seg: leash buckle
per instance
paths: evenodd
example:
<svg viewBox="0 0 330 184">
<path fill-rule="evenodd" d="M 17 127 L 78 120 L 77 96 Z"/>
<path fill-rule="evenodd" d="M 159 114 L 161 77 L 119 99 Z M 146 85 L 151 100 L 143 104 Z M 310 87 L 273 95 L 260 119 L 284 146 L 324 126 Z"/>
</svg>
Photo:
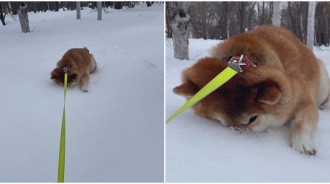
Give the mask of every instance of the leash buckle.
<svg viewBox="0 0 330 184">
<path fill-rule="evenodd" d="M 68 74 L 71 70 L 71 68 L 67 66 L 65 66 L 62 68 L 64 73 Z"/>
<path fill-rule="evenodd" d="M 229 61 L 228 62 L 228 66 L 235 70 L 236 72 L 241 73 L 243 72 L 242 66 L 245 69 L 251 66 L 256 67 L 256 65 L 252 62 L 245 58 L 244 57 L 243 53 L 240 57 L 236 56 L 237 57 L 231 57 Z"/>
</svg>

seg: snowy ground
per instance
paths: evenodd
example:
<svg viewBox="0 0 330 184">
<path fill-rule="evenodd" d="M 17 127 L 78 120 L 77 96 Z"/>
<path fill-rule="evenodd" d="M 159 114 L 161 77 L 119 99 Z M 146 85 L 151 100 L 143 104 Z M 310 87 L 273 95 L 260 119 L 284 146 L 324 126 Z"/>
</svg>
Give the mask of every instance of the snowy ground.
<svg viewBox="0 0 330 184">
<path fill-rule="evenodd" d="M 40 13 L 29 13 L 31 33 L 23 34 L 20 30 L 19 22 L 12 20 L 8 17 L 8 26 L 0 26 L 0 66 L 1 70 L 0 77 L 1 88 L 0 95 L 0 182 L 56 182 L 57 176 L 58 153 L 61 121 L 63 104 L 63 88 L 55 84 L 49 79 L 50 73 L 66 50 L 76 47 L 87 47 L 96 59 L 98 66 L 97 72 L 90 77 L 89 91 L 85 93 L 81 92 L 78 87 L 68 89 L 66 106 L 67 112 L 67 140 L 66 175 L 65 182 L 118 182 L 145 181 L 162 182 L 164 177 L 163 113 L 164 75 L 163 69 L 164 47 L 163 39 L 164 11 L 163 4 L 156 4 L 148 8 L 144 5 L 132 9 L 120 10 L 109 10 L 108 14 L 103 14 L 103 21 L 97 21 L 97 13 L 87 8 L 82 11 L 82 20 L 75 20 L 75 11 L 67 11 Z"/>
<path fill-rule="evenodd" d="M 314 135 L 314 143 L 318 151 L 316 156 L 307 156 L 299 154 L 290 148 L 290 136 L 289 127 L 284 127 L 259 134 L 253 133 L 240 133 L 234 130 L 221 126 L 218 122 L 201 118 L 195 115 L 190 108 L 172 121 L 166 127 L 166 181 L 171 182 L 280 182 L 330 182 L 330 176 L 329 172 L 330 164 L 330 109 L 320 111 L 320 119 Z M 166 44 L 166 117 L 168 117 L 186 101 L 183 97 L 175 95 L 172 91 L 174 87 L 180 84 L 181 78 L 181 71 L 190 66 L 199 58 L 208 55 L 208 50 L 219 42 L 217 41 L 190 40 L 189 48 L 191 61 L 180 61 L 173 58 L 173 48 L 169 39 Z M 328 71 L 330 71 L 329 48 L 316 49 L 315 54 L 326 63 Z"/>
</svg>

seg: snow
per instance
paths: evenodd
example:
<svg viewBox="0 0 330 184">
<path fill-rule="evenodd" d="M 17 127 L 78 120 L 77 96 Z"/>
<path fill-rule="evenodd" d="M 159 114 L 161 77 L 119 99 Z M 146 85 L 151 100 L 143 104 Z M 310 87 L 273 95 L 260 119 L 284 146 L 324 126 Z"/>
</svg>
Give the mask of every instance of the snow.
<svg viewBox="0 0 330 184">
<path fill-rule="evenodd" d="M 39 13 L 29 13 L 30 28 L 33 32 L 25 34 L 21 32 L 18 20 L 13 20 L 8 17 L 8 25 L 0 27 L 1 42 L 0 47 L 0 62 L 1 74 L 0 81 L 2 88 L 0 94 L 0 144 L 1 148 L 0 157 L 0 182 L 56 182 L 57 176 L 58 153 L 63 102 L 63 88 L 50 81 L 50 73 L 54 68 L 57 62 L 68 49 L 78 47 L 87 47 L 94 56 L 98 65 L 96 73 L 90 76 L 89 89 L 87 93 L 81 92 L 78 87 L 68 88 L 66 105 L 67 127 L 66 164 L 65 182 L 160 182 L 164 180 L 164 127 L 163 123 L 164 115 L 164 61 L 164 36 L 164 4 L 154 4 L 151 8 L 143 4 L 132 9 L 120 10 L 108 10 L 108 14 L 103 14 L 103 21 L 97 21 L 97 12 L 87 8 L 81 12 L 81 20 L 76 20 L 76 11 L 67 11 Z"/>
<path fill-rule="evenodd" d="M 190 109 L 187 110 L 166 125 L 166 181 L 169 182 L 330 182 L 329 165 L 330 167 L 330 108 L 320 111 L 319 123 L 314 134 L 314 143 L 317 149 L 317 156 L 308 156 L 299 154 L 290 147 L 290 133 L 289 126 L 285 126 L 278 129 L 272 129 L 264 133 L 240 133 L 233 129 L 224 127 L 219 123 L 215 121 L 202 118 L 198 116 Z M 182 70 L 194 64 L 198 58 L 209 55 L 208 50 L 220 42 L 214 40 L 190 39 L 189 42 L 190 61 L 181 61 L 174 59 L 173 48 L 170 39 L 166 43 L 166 117 L 168 117 L 173 113 L 185 102 L 185 98 L 174 94 L 172 90 L 175 86 L 179 85 L 181 81 L 181 74 Z M 330 54 L 330 48 L 315 48 L 315 54 L 325 62 L 328 71 L 330 71 L 330 64 L 328 58 Z"/>
</svg>

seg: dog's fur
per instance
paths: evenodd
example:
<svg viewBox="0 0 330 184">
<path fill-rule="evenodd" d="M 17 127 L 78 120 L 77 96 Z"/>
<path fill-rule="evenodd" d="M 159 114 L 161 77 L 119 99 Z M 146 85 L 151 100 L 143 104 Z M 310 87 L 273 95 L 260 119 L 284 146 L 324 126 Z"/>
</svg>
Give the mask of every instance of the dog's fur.
<svg viewBox="0 0 330 184">
<path fill-rule="evenodd" d="M 216 46 L 211 52 L 211 57 L 202 58 L 194 65 L 183 72 L 182 84 L 173 89 L 176 94 L 184 96 L 188 99 L 190 98 L 219 73 L 227 67 L 227 60 L 223 59 L 228 56 L 239 56 L 242 54 L 248 59 L 253 62 L 258 66 L 249 68 L 238 74 L 222 86 L 202 100 L 193 106 L 195 113 L 200 116 L 220 121 L 223 125 L 236 127 L 242 130 L 251 130 L 255 132 L 259 132 L 264 131 L 269 128 L 278 127 L 288 122 L 291 122 L 292 131 L 291 146 L 299 152 L 314 155 L 316 152 L 312 142 L 312 135 L 318 121 L 318 108 L 328 101 L 329 91 L 329 79 L 323 63 L 315 57 L 313 53 L 290 32 L 282 28 L 271 26 L 262 26 L 247 33 L 234 36 Z"/>
<path fill-rule="evenodd" d="M 68 77 L 68 86 L 73 86 L 77 84 L 80 84 L 80 90 L 87 93 L 87 89 L 89 81 L 89 74 L 94 72 L 95 71 L 97 66 L 94 58 L 92 54 L 90 54 L 88 49 L 86 48 L 74 48 L 69 50 L 65 53 L 60 61 L 58 61 L 57 66 L 51 73 L 51 78 L 54 82 L 58 84 L 63 85 L 64 81 L 64 75 L 65 71 L 67 71 Z"/>
</svg>

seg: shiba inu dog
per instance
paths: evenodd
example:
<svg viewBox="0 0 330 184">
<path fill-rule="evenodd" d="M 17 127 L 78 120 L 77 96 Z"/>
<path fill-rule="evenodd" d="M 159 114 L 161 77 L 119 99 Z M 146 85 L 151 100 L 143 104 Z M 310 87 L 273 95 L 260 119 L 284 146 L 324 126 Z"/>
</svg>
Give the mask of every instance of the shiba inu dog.
<svg viewBox="0 0 330 184">
<path fill-rule="evenodd" d="M 73 86 L 77 84 L 81 85 L 80 86 L 80 90 L 84 92 L 87 92 L 88 88 L 89 78 L 89 74 L 94 72 L 95 71 L 97 66 L 94 58 L 92 54 L 90 54 L 88 49 L 86 48 L 74 48 L 69 50 L 63 55 L 62 59 L 58 61 L 57 66 L 51 73 L 51 78 L 54 82 L 58 84 L 63 85 L 64 81 L 64 73 L 66 72 L 68 75 L 68 86 Z"/>
<path fill-rule="evenodd" d="M 271 128 L 275 128 L 281 126 L 286 123 L 291 123 L 292 130 L 291 143 L 292 148 L 298 152 L 313 155 L 317 152 L 313 145 L 312 136 L 314 130 L 318 122 L 318 108 L 323 104 L 327 102 L 329 97 L 329 80 L 327 72 L 321 61 L 317 59 L 311 50 L 298 40 L 295 35 L 283 28 L 272 26 L 262 26 L 248 32 L 234 36 L 214 47 L 211 51 L 211 57 L 202 58 L 195 64 L 189 68 L 183 71 L 182 80 L 182 84 L 173 89 L 176 94 L 181 95 L 189 99 L 219 73 L 227 67 L 227 58 L 230 56 L 239 56 L 243 55 L 245 59 L 254 63 L 255 67 L 250 67 L 246 69 L 241 73 L 237 74 L 233 78 L 192 107 L 197 115 L 207 118 L 218 120 L 225 126 L 230 126 L 247 131 L 261 132 Z"/>
</svg>

